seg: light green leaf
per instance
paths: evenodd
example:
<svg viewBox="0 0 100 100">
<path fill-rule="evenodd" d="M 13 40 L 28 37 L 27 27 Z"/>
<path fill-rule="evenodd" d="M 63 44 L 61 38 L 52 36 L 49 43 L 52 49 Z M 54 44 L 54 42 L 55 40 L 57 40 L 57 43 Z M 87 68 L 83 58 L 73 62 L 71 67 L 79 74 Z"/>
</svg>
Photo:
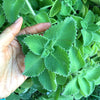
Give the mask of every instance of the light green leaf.
<svg viewBox="0 0 100 100">
<path fill-rule="evenodd" d="M 71 11 L 71 8 L 67 5 L 66 4 L 63 0 L 61 3 L 61 9 L 60 13 L 63 17 L 64 16 L 70 15 Z"/>
<path fill-rule="evenodd" d="M 41 12 L 35 16 L 35 20 L 37 23 L 41 23 L 50 22 L 50 20 L 47 13 L 45 12 Z"/>
<path fill-rule="evenodd" d="M 89 24 L 93 23 L 95 21 L 95 17 L 92 11 L 90 10 L 89 10 L 85 17 L 84 21 Z"/>
<path fill-rule="evenodd" d="M 69 17 L 65 19 L 64 22 L 58 24 L 53 26 L 50 28 L 48 28 L 50 29 L 46 31 L 44 35 L 46 37 L 53 40 L 55 44 L 55 45 L 59 45 L 68 50 L 72 45 L 73 41 L 74 42 L 76 34 L 76 25 L 74 20 L 72 20 L 74 19 L 70 17 L 69 19 Z"/>
<path fill-rule="evenodd" d="M 60 85 L 64 85 L 66 83 L 67 79 L 68 78 L 58 75 L 56 76 L 57 84 Z"/>
<path fill-rule="evenodd" d="M 56 91 L 57 87 L 56 78 L 56 74 L 50 71 L 46 70 L 43 71 L 45 72 L 42 72 L 39 76 L 39 80 L 41 84 L 42 84 L 44 88 L 50 91 Z"/>
<path fill-rule="evenodd" d="M 57 20 L 53 18 L 50 18 L 50 22 L 53 24 L 57 23 Z"/>
<path fill-rule="evenodd" d="M 95 32 L 99 30 L 100 28 L 100 26 L 99 26 L 95 24 L 89 24 L 87 28 L 87 31 Z"/>
<path fill-rule="evenodd" d="M 85 66 L 85 62 L 84 59 L 83 59 L 81 54 L 80 49 L 76 48 L 77 47 L 72 47 L 69 51 L 69 56 L 71 64 L 71 71 L 72 73 L 77 71 Z"/>
<path fill-rule="evenodd" d="M 100 42 L 100 34 L 96 33 L 93 33 L 93 41 L 98 42 Z"/>
<path fill-rule="evenodd" d="M 79 90 L 79 93 L 75 94 L 74 96 L 75 100 L 80 100 L 83 96 L 80 92 Z"/>
<path fill-rule="evenodd" d="M 88 81 L 84 78 L 79 76 L 78 79 L 78 83 L 80 88 L 81 94 L 85 96 L 86 97 L 89 95 L 90 91 L 90 85 Z"/>
<path fill-rule="evenodd" d="M 95 81 L 99 79 L 100 77 L 100 66 L 96 66 L 98 67 L 90 68 L 92 69 L 88 70 L 88 72 L 85 77 L 87 80 L 91 81 Z"/>
<path fill-rule="evenodd" d="M 72 18 L 76 21 L 77 25 L 77 28 L 81 28 L 81 25 L 82 17 L 72 15 Z"/>
<path fill-rule="evenodd" d="M 81 30 L 83 38 L 84 46 L 88 46 L 93 40 L 93 38 L 92 33 L 87 31 L 83 29 Z"/>
<path fill-rule="evenodd" d="M 23 40 L 25 44 L 29 47 L 30 51 L 31 51 L 35 54 L 37 55 L 41 55 L 44 49 L 44 47 L 48 40 L 44 37 L 37 34 L 37 36 L 35 33 L 34 35 L 27 36 L 27 37 L 23 39 L 25 40 Z"/>
<path fill-rule="evenodd" d="M 9 22 L 14 22 L 18 17 L 19 13 L 21 9 L 22 8 L 23 8 L 25 1 L 23 0 L 3 0 L 3 9 L 5 13 L 6 17 Z M 9 4 L 8 5 L 8 3 L 9 3 Z"/>
<path fill-rule="evenodd" d="M 49 53 L 49 56 L 46 57 L 44 61 L 45 63 L 46 68 L 49 69 L 49 70 L 59 74 L 59 75 L 68 76 L 70 70 L 69 61 L 68 55 L 66 51 L 60 47 L 56 46 L 54 48 L 54 53 L 53 51 L 50 55 Z"/>
<path fill-rule="evenodd" d="M 66 95 L 64 96 L 70 95 L 74 95 L 78 93 L 79 92 L 79 88 L 76 76 L 75 78 L 72 79 L 66 86 L 64 91 L 62 95 Z"/>
<path fill-rule="evenodd" d="M 61 9 L 61 4 L 60 0 L 56 0 L 53 5 L 51 9 L 50 10 L 50 14 L 49 15 L 50 17 L 54 17 Z"/>
<path fill-rule="evenodd" d="M 45 67 L 43 59 L 39 56 L 36 55 L 31 52 L 28 52 L 26 56 L 25 57 L 25 71 L 23 73 L 24 75 L 32 77 L 33 75 L 34 77 L 39 75 L 40 73 L 44 71 Z"/>
</svg>

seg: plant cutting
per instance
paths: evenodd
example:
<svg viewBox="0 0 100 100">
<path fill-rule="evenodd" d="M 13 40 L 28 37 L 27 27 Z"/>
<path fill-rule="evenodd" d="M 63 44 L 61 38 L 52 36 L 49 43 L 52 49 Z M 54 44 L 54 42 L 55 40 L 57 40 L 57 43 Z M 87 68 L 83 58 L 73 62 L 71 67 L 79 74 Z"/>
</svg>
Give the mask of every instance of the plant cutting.
<svg viewBox="0 0 100 100">
<path fill-rule="evenodd" d="M 23 52 L 25 56 L 25 70 L 22 74 L 29 77 L 18 89 L 7 98 L 7 100 L 10 100 L 10 98 L 14 98 L 25 100 L 23 99 L 32 100 L 30 99 L 37 100 L 71 100 L 75 99 L 75 100 L 79 99 L 80 100 L 84 98 L 89 98 L 89 96 L 93 94 L 94 91 L 96 86 L 100 85 L 100 29 L 100 14 L 98 5 L 99 5 L 98 1 L 88 0 L 24 0 L 15 0 L 17 1 L 10 0 L 9 3 L 9 7 L 7 7 L 7 4 L 8 0 L 5 0 L 0 3 L 0 9 L 3 9 L 0 14 L 1 27 L 1 31 L 4 27 L 2 26 L 6 24 L 8 25 L 14 21 L 15 21 L 17 17 L 22 16 L 24 20 L 24 22 L 22 28 L 40 23 L 45 22 L 50 22 L 52 25 L 48 30 L 41 34 L 42 33 L 30 35 L 21 35 L 17 37 L 18 40 L 21 45 Z M 14 12 L 13 15 L 10 13 Z"/>
</svg>

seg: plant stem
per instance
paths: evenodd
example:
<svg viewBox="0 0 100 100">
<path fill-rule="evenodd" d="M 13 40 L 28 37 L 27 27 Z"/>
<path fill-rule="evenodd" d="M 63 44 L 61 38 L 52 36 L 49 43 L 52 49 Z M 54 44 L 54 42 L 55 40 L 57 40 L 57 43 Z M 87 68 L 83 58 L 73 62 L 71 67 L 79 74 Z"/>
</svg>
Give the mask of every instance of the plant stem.
<svg viewBox="0 0 100 100">
<path fill-rule="evenodd" d="M 25 1 L 29 8 L 33 16 L 35 16 L 36 15 L 34 11 L 31 6 L 31 5 L 28 0 L 25 0 Z"/>
</svg>

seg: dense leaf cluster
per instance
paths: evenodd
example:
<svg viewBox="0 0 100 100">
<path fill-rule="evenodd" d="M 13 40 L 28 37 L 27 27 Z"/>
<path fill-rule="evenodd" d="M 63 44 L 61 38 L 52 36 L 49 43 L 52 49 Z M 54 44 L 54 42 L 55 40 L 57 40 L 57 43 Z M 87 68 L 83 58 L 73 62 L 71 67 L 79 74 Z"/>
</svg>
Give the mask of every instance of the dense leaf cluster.
<svg viewBox="0 0 100 100">
<path fill-rule="evenodd" d="M 91 95 L 95 89 L 95 85 L 96 86 L 100 84 L 100 9 L 99 11 L 100 0 L 9 0 L 0 1 L 0 29 L 2 30 L 17 19 L 20 16 L 22 16 L 24 20 L 22 28 L 33 25 L 43 22 L 50 22 L 52 25 L 47 31 L 43 33 L 43 36 L 41 36 L 41 33 L 32 35 L 22 35 L 17 37 L 17 38 L 22 46 L 23 53 L 25 54 L 25 70 L 23 74 L 29 77 L 24 84 L 19 87 L 16 91 L 7 98 L 7 100 L 21 100 L 19 99 L 26 100 L 67 100 L 80 99 L 83 97 L 87 97 Z"/>
</svg>

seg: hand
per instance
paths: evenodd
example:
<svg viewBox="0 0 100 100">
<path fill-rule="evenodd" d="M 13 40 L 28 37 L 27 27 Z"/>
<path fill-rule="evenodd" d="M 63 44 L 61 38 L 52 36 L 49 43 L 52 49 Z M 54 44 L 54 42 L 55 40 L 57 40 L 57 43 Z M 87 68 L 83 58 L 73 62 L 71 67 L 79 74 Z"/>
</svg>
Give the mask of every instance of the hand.
<svg viewBox="0 0 100 100">
<path fill-rule="evenodd" d="M 20 45 L 17 40 L 16 37 L 17 35 L 32 33 L 30 34 L 38 33 L 44 31 L 50 27 L 50 23 L 44 23 L 38 24 L 34 26 L 28 27 L 20 31 L 22 24 L 23 20 L 21 16 L 16 22 L 6 29 L 4 30 L 0 36 L 0 98 L 4 98 L 8 96 L 13 92 L 25 81 L 27 77 L 23 75 L 22 76 L 22 72 L 23 72 L 25 68 L 24 61 L 24 56 L 21 49 Z"/>
</svg>

